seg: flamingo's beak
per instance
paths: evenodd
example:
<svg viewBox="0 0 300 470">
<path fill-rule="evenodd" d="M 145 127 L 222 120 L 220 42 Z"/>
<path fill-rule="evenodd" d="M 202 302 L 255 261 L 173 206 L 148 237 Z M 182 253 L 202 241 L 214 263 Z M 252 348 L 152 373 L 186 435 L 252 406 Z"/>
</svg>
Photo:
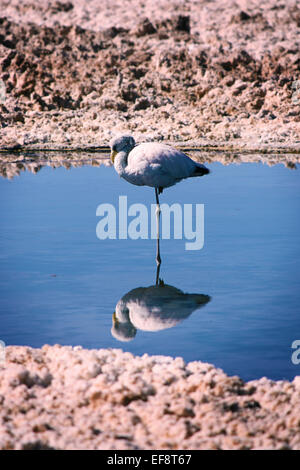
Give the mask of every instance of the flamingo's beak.
<svg viewBox="0 0 300 470">
<path fill-rule="evenodd" d="M 112 321 L 113 321 L 113 325 L 117 326 L 119 322 L 118 320 L 115 312 L 113 312 Z"/>
<path fill-rule="evenodd" d="M 113 164 L 115 159 L 115 158 L 117 154 L 117 152 L 113 150 L 111 152 L 110 158 L 112 162 Z"/>
</svg>

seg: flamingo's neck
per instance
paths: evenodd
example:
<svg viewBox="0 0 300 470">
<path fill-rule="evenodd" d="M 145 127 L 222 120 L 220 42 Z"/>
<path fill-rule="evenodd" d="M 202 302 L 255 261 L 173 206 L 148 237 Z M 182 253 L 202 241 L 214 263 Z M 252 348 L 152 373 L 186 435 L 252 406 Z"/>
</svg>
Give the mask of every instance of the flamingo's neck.
<svg viewBox="0 0 300 470">
<path fill-rule="evenodd" d="M 125 151 L 120 151 L 116 156 L 114 162 L 114 167 L 118 174 L 121 176 L 125 173 L 127 164 L 128 157 L 128 153 Z"/>
</svg>

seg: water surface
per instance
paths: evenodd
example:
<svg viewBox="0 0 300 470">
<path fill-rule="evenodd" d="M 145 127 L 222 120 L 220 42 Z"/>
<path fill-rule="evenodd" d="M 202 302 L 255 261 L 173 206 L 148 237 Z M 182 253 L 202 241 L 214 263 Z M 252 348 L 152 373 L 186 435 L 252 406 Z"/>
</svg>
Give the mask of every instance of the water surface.
<svg viewBox="0 0 300 470">
<path fill-rule="evenodd" d="M 153 291 L 156 279 L 155 240 L 99 240 L 96 236 L 96 207 L 103 202 L 118 205 L 119 195 L 127 195 L 129 205 L 137 202 L 149 205 L 155 202 L 153 189 L 135 187 L 120 179 L 112 167 L 51 168 L 45 167 L 36 174 L 25 172 L 11 181 L 1 178 L 0 183 L 1 232 L 0 239 L 0 338 L 8 345 L 25 345 L 40 347 L 44 344 L 82 345 L 87 348 L 121 348 L 139 355 L 144 353 L 182 356 L 186 361 L 199 360 L 215 364 L 229 374 L 237 374 L 246 380 L 266 376 L 275 379 L 291 379 L 300 373 L 300 366 L 291 363 L 291 343 L 300 337 L 300 242 L 300 197 L 299 172 L 280 165 L 268 166 L 256 162 L 224 166 L 220 163 L 208 164 L 212 172 L 206 177 L 184 181 L 162 193 L 161 202 L 205 204 L 205 240 L 203 250 L 185 251 L 185 240 L 161 240 L 162 263 L 160 277 L 171 290 Z M 130 309 L 136 311 L 133 329 L 127 338 L 112 331 L 114 313 L 122 306 L 125 324 L 128 301 Z M 192 298 L 183 298 L 181 292 L 201 295 L 198 305 Z"/>
</svg>

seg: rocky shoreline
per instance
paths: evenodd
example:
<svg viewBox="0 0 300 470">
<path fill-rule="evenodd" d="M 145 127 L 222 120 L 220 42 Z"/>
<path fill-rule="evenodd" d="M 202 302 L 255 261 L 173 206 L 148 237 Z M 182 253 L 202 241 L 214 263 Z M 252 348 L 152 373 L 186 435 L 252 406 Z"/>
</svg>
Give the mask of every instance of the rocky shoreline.
<svg viewBox="0 0 300 470">
<path fill-rule="evenodd" d="M 0 0 L 0 77 L 6 89 L 6 96 L 0 105 L 1 147 L 73 148 L 106 145 L 114 133 L 131 131 L 137 140 L 162 140 L 176 142 L 192 142 L 207 145 L 212 142 L 237 148 L 269 147 L 300 148 L 300 70 L 300 8 L 295 0 L 279 3 L 275 0 L 247 2 L 228 0 L 223 2 L 163 1 L 104 1 L 99 4 L 96 0 L 50 1 L 14 1 Z"/>
<path fill-rule="evenodd" d="M 0 364 L 0 414 L 1 418 L 0 449 L 25 449 L 29 450 L 52 449 L 248 449 L 300 449 L 300 375 L 292 381 L 274 381 L 264 378 L 245 383 L 237 376 L 230 377 L 212 365 L 196 361 L 186 364 L 182 359 L 163 356 L 135 356 L 117 349 L 86 350 L 80 347 L 44 345 L 41 349 L 17 346 L 6 347 L 6 360 Z"/>
</svg>

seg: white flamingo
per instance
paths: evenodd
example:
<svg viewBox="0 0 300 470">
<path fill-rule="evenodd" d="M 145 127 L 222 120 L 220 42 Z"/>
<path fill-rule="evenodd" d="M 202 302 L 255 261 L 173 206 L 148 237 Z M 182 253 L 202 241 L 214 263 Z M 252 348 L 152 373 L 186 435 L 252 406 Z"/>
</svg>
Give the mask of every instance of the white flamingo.
<svg viewBox="0 0 300 470">
<path fill-rule="evenodd" d="M 147 186 L 154 187 L 157 207 L 156 213 L 157 219 L 157 254 L 156 259 L 158 266 L 161 262 L 159 244 L 159 221 L 160 215 L 159 196 L 163 191 L 163 189 L 174 185 L 184 179 L 191 177 L 195 177 L 202 176 L 209 173 L 209 170 L 202 164 L 196 162 L 182 152 L 165 144 L 148 142 L 136 145 L 134 138 L 129 135 L 123 135 L 113 139 L 110 144 L 111 150 L 111 159 L 118 174 L 127 181 L 132 184 L 140 186 Z"/>
</svg>

